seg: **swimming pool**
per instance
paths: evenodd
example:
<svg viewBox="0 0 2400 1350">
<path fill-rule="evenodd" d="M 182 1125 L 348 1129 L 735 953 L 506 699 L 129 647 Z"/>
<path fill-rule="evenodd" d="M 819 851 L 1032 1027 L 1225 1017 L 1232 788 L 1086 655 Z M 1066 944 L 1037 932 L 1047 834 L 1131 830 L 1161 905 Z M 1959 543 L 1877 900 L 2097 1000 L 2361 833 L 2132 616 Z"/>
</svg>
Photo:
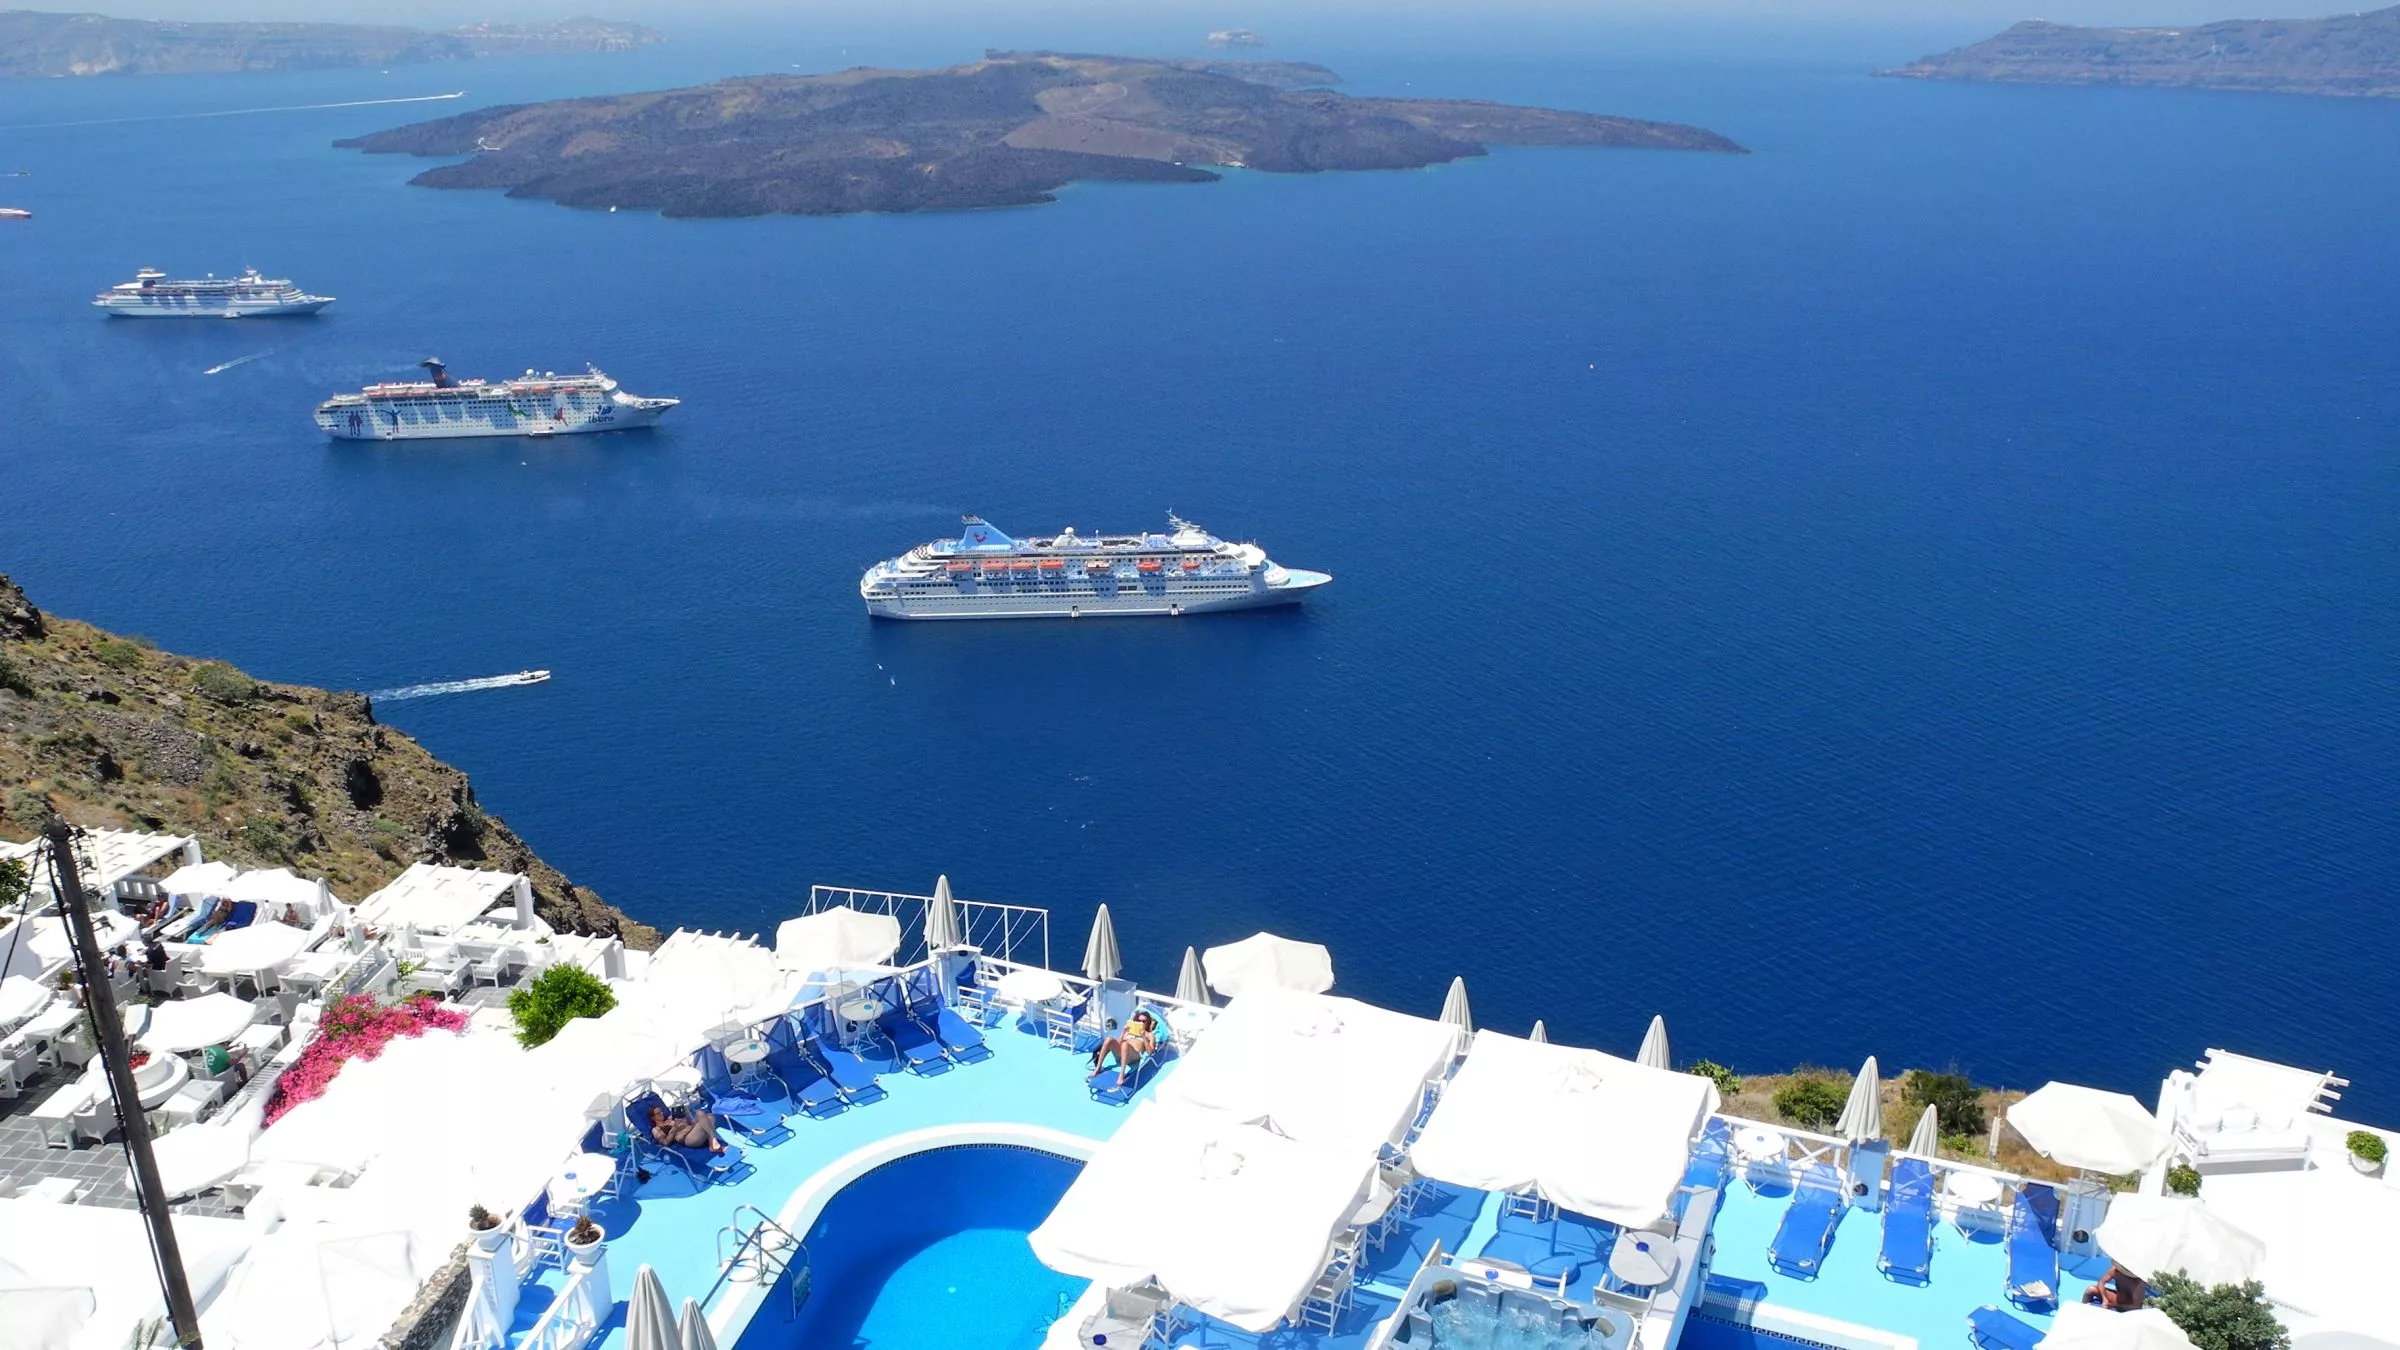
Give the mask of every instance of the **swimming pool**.
<svg viewBox="0 0 2400 1350">
<path fill-rule="evenodd" d="M 1733 1322 L 1695 1312 L 1687 1320 L 1677 1350 L 1839 1350 L 1829 1344 Z"/>
<path fill-rule="evenodd" d="M 1048 1216 L 1083 1164 L 1030 1148 L 977 1143 L 909 1154 L 859 1176 L 831 1199 L 803 1237 L 809 1254 L 807 1295 L 797 1310 L 792 1307 L 797 1268 L 782 1275 L 735 1344 L 734 1350 L 833 1350 L 869 1344 L 877 1350 L 1027 1350 L 1086 1283 L 1048 1270 L 1034 1257 L 1025 1236 Z"/>
</svg>

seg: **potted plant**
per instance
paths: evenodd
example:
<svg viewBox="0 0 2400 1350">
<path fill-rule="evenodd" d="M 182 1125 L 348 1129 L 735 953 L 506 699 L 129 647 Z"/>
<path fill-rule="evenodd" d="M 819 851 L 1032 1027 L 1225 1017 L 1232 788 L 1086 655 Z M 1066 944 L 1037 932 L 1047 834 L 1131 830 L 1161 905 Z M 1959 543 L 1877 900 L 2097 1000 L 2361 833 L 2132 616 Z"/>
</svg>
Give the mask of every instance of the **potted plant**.
<svg viewBox="0 0 2400 1350">
<path fill-rule="evenodd" d="M 2169 1168 L 2165 1176 L 2165 1186 L 2170 1193 L 2181 1196 L 2197 1196 L 2203 1179 L 2196 1169 L 2186 1164 L 2178 1164 Z"/>
<path fill-rule="evenodd" d="M 587 1215 L 579 1216 L 564 1238 L 564 1244 L 568 1252 L 578 1263 L 588 1264 L 593 1254 L 604 1241 L 606 1232 Z"/>
<path fill-rule="evenodd" d="M 2346 1142 L 2353 1167 L 2362 1174 L 2372 1176 L 2381 1172 L 2387 1157 L 2387 1144 L 2380 1135 L 2369 1131 L 2358 1130 L 2348 1133 Z"/>
<path fill-rule="evenodd" d="M 470 1239 L 486 1251 L 495 1251 L 509 1236 L 500 1226 L 500 1220 L 485 1207 L 478 1203 L 471 1206 L 469 1214 Z"/>
</svg>

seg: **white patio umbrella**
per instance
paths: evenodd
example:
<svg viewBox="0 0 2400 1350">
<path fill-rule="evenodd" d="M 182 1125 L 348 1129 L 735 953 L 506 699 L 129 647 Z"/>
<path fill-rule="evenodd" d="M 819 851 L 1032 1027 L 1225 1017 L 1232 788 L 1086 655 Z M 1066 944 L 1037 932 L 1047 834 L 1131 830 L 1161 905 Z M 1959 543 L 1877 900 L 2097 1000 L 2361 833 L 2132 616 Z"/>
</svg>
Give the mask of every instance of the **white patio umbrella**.
<svg viewBox="0 0 2400 1350">
<path fill-rule="evenodd" d="M 312 935 L 306 930 L 279 922 L 265 921 L 219 935 L 205 946 L 199 959 L 202 972 L 217 975 L 244 974 L 263 970 L 297 956 L 312 941 Z"/>
<path fill-rule="evenodd" d="M 1188 946 L 1180 970 L 1175 993 L 1178 1000 L 1196 1005 L 1207 1005 L 1211 1002 L 1199 955 L 1196 949 Z"/>
<path fill-rule="evenodd" d="M 1907 1147 L 1907 1152 L 1928 1158 L 1938 1156 L 1940 1138 L 1937 1108 L 1929 1104 L 1920 1116 L 1913 1129 Z"/>
<path fill-rule="evenodd" d="M 629 1298 L 625 1318 L 624 1350 L 680 1350 L 680 1336 L 674 1313 L 659 1277 L 653 1267 L 644 1263 L 638 1270 Z"/>
<path fill-rule="evenodd" d="M 938 875 L 936 885 L 927 906 L 924 922 L 924 938 L 929 952 L 936 952 L 960 945 L 962 941 L 955 904 L 946 874 Z"/>
<path fill-rule="evenodd" d="M 1462 1039 L 1472 1036 L 1473 1028 L 1466 986 L 1462 976 L 1455 976 L 1446 995 L 1439 1019 L 1442 1024 L 1457 1028 Z"/>
<path fill-rule="evenodd" d="M 213 992 L 196 998 L 162 1003 L 153 1008 L 148 1028 L 138 1038 L 144 1046 L 155 1052 L 184 1053 L 231 1041 L 253 1022 L 256 1009 L 252 1003 L 221 992 Z"/>
<path fill-rule="evenodd" d="M 2094 1231 L 2094 1238 L 2109 1257 L 2136 1273 L 2151 1278 L 2180 1272 L 2202 1285 L 2237 1284 L 2256 1278 L 2267 1254 L 2263 1241 L 2215 1215 L 2197 1198 L 2127 1194 L 2112 1198 L 2106 1218 Z"/>
<path fill-rule="evenodd" d="M 264 910 L 279 916 L 283 905 L 297 906 L 304 914 L 313 916 L 321 896 L 320 883 L 301 878 L 287 869 L 279 867 L 243 873 L 225 885 L 218 895 L 226 900 L 255 902 Z"/>
<path fill-rule="evenodd" d="M 696 1300 L 686 1298 L 683 1303 L 679 1324 L 680 1350 L 717 1350 L 717 1344 Z"/>
<path fill-rule="evenodd" d="M 1104 902 L 1098 906 L 1088 939 L 1081 969 L 1087 977 L 1096 981 L 1103 981 L 1114 978 L 1122 967 L 1122 960 L 1108 907 Z"/>
<path fill-rule="evenodd" d="M 249 1161 L 250 1139 L 244 1130 L 209 1123 L 176 1128 L 159 1137 L 152 1145 L 156 1167 L 163 1189 L 169 1198 L 187 1196 L 221 1183 L 238 1173 Z"/>
<path fill-rule="evenodd" d="M 2155 1162 L 2170 1143 L 2150 1110 L 2128 1095 L 2053 1081 L 2010 1107 L 2004 1118 L 2038 1152 L 2065 1166 L 2114 1175 L 2139 1171 Z"/>
<path fill-rule="evenodd" d="M 50 988 L 31 978 L 23 976 L 10 976 L 0 982 L 0 1025 L 29 1018 L 47 1006 L 53 996 Z"/>
<path fill-rule="evenodd" d="M 222 888 L 230 884 L 239 873 L 233 866 L 220 860 L 182 866 L 160 880 L 160 889 L 168 895 L 201 895 L 222 898 Z"/>
<path fill-rule="evenodd" d="M 1306 943 L 1262 932 L 1235 943 L 1214 947 L 1203 952 L 1203 964 L 1210 988 L 1231 998 L 1250 988 L 1278 988 L 1305 993 L 1321 993 L 1333 987 L 1334 978 L 1329 950 L 1321 944 Z"/>
<path fill-rule="evenodd" d="M 1531 1042 L 1539 1044 L 1549 1044 L 1549 1038 L 1544 1020 L 1537 1019 L 1529 1036 Z"/>
<path fill-rule="evenodd" d="M 892 915 L 865 913 L 846 906 L 838 906 L 783 922 L 777 930 L 775 942 L 776 961 L 788 970 L 805 972 L 886 965 L 900 944 L 900 924 Z"/>
<path fill-rule="evenodd" d="M 1870 1054 L 1856 1077 L 1834 1132 L 1854 1142 L 1881 1137 L 1883 1130 L 1879 1068 L 1876 1058 Z"/>
<path fill-rule="evenodd" d="M 1653 1016 L 1636 1056 L 1636 1062 L 1647 1067 L 1659 1069 L 1671 1069 L 1671 1057 L 1667 1033 L 1662 1014 Z"/>
<path fill-rule="evenodd" d="M 2123 1313 L 2077 1303 L 2059 1307 L 2049 1332 L 2037 1342 L 2039 1350 L 2195 1350 L 2194 1343 L 2165 1313 L 2152 1306 Z"/>
</svg>

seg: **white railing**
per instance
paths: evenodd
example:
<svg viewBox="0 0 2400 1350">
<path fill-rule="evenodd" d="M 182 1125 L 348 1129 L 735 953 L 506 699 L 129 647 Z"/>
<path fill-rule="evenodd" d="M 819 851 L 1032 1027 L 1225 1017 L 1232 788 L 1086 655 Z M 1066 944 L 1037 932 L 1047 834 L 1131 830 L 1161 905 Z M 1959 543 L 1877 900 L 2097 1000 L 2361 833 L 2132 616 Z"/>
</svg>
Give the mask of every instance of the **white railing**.
<svg viewBox="0 0 2400 1350">
<path fill-rule="evenodd" d="M 1050 959 L 1048 910 L 1036 907 L 993 902 L 953 899 L 952 905 L 959 943 L 1011 962 L 1048 967 Z M 813 885 L 804 913 L 813 914 L 830 907 L 845 906 L 867 913 L 889 914 L 902 924 L 901 964 L 915 964 L 929 955 L 923 924 L 933 897 L 846 887 Z"/>
<path fill-rule="evenodd" d="M 570 1265 L 566 1278 L 555 1300 L 517 1344 L 516 1350 L 578 1350 L 591 1340 L 606 1312 L 613 1304 L 603 1286 L 599 1300 L 591 1297 L 590 1285 L 597 1267 Z"/>
</svg>

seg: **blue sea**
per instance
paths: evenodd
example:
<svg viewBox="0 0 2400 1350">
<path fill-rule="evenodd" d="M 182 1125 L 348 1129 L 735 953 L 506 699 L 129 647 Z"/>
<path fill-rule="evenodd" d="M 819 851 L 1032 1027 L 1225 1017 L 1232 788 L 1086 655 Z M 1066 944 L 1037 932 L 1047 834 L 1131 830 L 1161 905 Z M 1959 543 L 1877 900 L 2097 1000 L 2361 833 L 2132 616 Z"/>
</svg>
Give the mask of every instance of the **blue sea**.
<svg viewBox="0 0 2400 1350">
<path fill-rule="evenodd" d="M 1656 1012 L 1685 1060 L 1946 1066 L 2019 1087 L 2058 1077 L 2142 1093 L 2212 1045 L 2342 1071 L 2355 1114 L 2400 1119 L 2391 912 L 2400 846 L 2400 102 L 1890 82 L 1862 74 L 1976 33 L 1356 25 L 1294 26 L 1272 54 L 1329 62 L 1360 92 L 1492 97 L 1702 123 L 1752 147 L 1750 156 L 1523 149 L 1421 171 L 1075 187 L 1044 208 L 903 217 L 681 221 L 406 186 L 424 163 L 331 149 L 333 139 L 482 105 L 780 70 L 970 60 L 987 44 L 1196 52 L 1198 31 L 1046 18 L 703 32 L 639 55 L 310 74 L 0 83 L 0 192 L 37 218 L 0 227 L 0 565 L 46 607 L 283 680 L 372 690 L 545 666 L 548 685 L 384 704 L 381 714 L 472 774 L 484 802 L 575 878 L 653 923 L 769 932 L 817 882 L 922 891 L 946 871 L 961 895 L 1051 906 L 1061 965 L 1106 900 L 1138 977 L 1169 982 L 1183 950 L 1267 928 L 1332 944 L 1342 991 L 1430 1014 L 1462 973 L 1480 1022 L 1629 1053 Z M 860 569 L 981 513 L 1012 532 L 1146 528 L 1172 510 L 1337 579 L 1299 610 L 1168 622 L 871 626 L 854 589 Z M 437 353 L 465 376 L 598 363 L 636 392 L 685 400 L 659 433 L 561 444 L 327 445 L 310 407 Z M 164 324 L 106 321 L 83 302 L 144 264 L 180 275 L 249 264 L 341 298 L 319 321 Z M 237 113 L 464 90 L 457 102 Z"/>
</svg>

